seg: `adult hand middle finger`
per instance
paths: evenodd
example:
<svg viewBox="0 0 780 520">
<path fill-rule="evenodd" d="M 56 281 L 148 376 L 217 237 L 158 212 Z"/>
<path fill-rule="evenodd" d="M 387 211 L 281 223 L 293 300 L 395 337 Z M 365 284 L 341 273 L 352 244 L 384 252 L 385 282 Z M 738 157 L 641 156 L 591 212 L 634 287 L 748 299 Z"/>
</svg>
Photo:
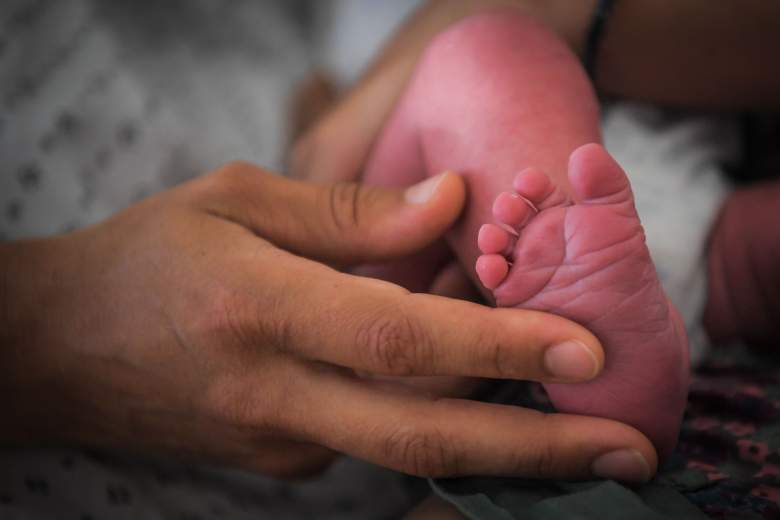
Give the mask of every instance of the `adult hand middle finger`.
<svg viewBox="0 0 780 520">
<path fill-rule="evenodd" d="M 296 395 L 297 405 L 284 416 L 284 424 L 311 441 L 401 471 L 419 476 L 438 477 L 479 474 L 541 478 L 580 478 L 599 477 L 634 482 L 645 482 L 656 471 L 657 457 L 650 441 L 634 428 L 608 419 L 562 414 L 547 414 L 514 406 L 500 405 L 457 399 L 432 399 L 400 387 L 353 378 L 342 373 L 310 365 L 300 365 L 300 378 L 311 382 Z"/>
<path fill-rule="evenodd" d="M 597 339 L 581 326 L 559 317 L 539 312 L 514 309 L 495 309 L 468 302 L 431 295 L 410 293 L 390 283 L 340 273 L 317 263 L 289 255 L 289 260 L 280 263 L 278 273 L 264 272 L 265 279 L 280 280 L 294 278 L 296 283 L 280 282 L 278 289 L 289 297 L 275 299 L 273 311 L 263 316 L 276 322 L 269 330 L 280 331 L 276 342 L 284 349 L 299 356 L 376 374 L 406 376 L 452 375 L 551 382 L 582 382 L 596 377 L 603 365 L 603 352 Z"/>
</svg>

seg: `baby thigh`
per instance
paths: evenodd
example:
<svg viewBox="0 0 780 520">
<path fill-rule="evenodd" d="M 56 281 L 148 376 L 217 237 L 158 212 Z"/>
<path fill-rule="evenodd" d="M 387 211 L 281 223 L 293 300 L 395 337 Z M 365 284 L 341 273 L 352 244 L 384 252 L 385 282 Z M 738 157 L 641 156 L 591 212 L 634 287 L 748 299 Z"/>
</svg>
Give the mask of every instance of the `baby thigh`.
<svg viewBox="0 0 780 520">
<path fill-rule="evenodd" d="M 366 172 L 366 181 L 383 184 L 392 179 L 406 180 L 452 170 L 465 175 L 469 191 L 469 200 L 465 214 L 448 238 L 461 263 L 474 275 L 472 267 L 479 253 L 475 242 L 479 226 L 492 220 L 491 207 L 498 193 L 510 190 L 515 173 L 532 166 L 541 169 L 567 190 L 566 166 L 570 153 L 582 144 L 600 141 L 598 104 L 590 83 L 576 57 L 556 36 L 535 20 L 510 10 L 473 16 L 455 25 L 440 35 L 430 44 L 420 62 L 410 85 L 385 131 L 380 138 Z"/>
</svg>

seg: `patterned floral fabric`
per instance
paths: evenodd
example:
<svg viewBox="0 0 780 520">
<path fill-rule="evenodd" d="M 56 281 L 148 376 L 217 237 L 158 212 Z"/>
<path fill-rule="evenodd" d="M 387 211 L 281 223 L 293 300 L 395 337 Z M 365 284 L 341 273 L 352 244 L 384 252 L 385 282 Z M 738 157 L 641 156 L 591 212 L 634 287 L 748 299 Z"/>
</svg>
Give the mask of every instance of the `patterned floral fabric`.
<svg viewBox="0 0 780 520">
<path fill-rule="evenodd" d="M 502 479 L 461 479 L 436 481 L 433 488 L 473 519 L 550 519 L 559 518 L 604 519 L 611 518 L 686 519 L 690 518 L 745 519 L 780 518 L 780 358 L 775 351 L 749 349 L 742 345 L 712 351 L 695 373 L 679 444 L 673 456 L 666 462 L 653 482 L 638 489 L 631 489 L 613 482 L 568 483 Z M 502 390 L 498 400 L 549 410 L 550 406 L 539 386 L 511 385 Z"/>
<path fill-rule="evenodd" d="M 204 173 L 229 160 L 244 159 L 281 171 L 283 165 L 288 95 L 309 68 L 311 56 L 296 9 L 302 3 L 291 0 L 0 0 L 0 240 L 51 235 L 90 225 L 140 199 Z M 0 519 L 178 519 L 381 519 L 398 517 L 413 501 L 402 475 L 364 463 L 345 459 L 310 483 L 290 483 L 241 472 L 76 450 L 0 450 Z"/>
<path fill-rule="evenodd" d="M 225 161 L 240 158 L 280 169 L 283 162 L 286 97 L 313 59 L 302 30 L 288 12 L 301 3 L 290 0 L 129 0 L 2 0 L 0 14 L 0 240 L 60 233 L 94 223 L 139 199 L 203 173 Z M 409 481 L 391 472 L 347 459 L 310 484 L 291 484 L 237 472 L 89 452 L 37 450 L 0 450 L 0 519 L 35 518 L 175 518 L 396 518 L 419 494 Z M 725 518 L 778 515 L 777 370 L 767 362 L 740 351 L 731 351 L 708 360 L 696 380 L 679 451 L 654 487 L 638 493 L 622 487 L 621 503 L 628 507 L 654 496 L 667 505 L 694 505 L 712 516 Z M 320 10 L 341 12 L 362 6 L 372 20 L 391 17 L 392 5 L 407 11 L 416 1 L 357 0 L 346 2 L 312 0 Z M 338 29 L 324 47 L 368 52 L 369 45 L 355 46 L 349 35 L 377 39 L 384 32 L 353 15 L 353 31 Z M 690 149 L 694 140 L 667 142 L 659 137 L 658 147 L 640 146 L 656 162 L 666 149 Z M 637 123 L 627 132 L 625 118 L 614 117 L 606 136 L 636 136 Z M 534 495 L 523 495 L 527 506 L 540 496 L 559 497 L 562 488 L 537 487 Z M 593 489 L 582 483 L 577 491 L 608 497 L 621 487 L 615 484 Z M 521 481 L 506 481 L 507 497 L 517 497 Z M 659 120 L 645 116 L 641 128 L 658 129 Z M 334 67 L 354 72 L 361 67 L 349 55 L 349 67 Z M 666 135 L 680 135 L 662 120 Z M 699 125 L 701 135 L 710 136 L 710 125 Z M 463 486 L 485 481 L 466 479 Z"/>
<path fill-rule="evenodd" d="M 776 351 L 751 351 L 743 347 L 736 347 L 731 349 L 715 351 L 697 373 L 691 389 L 687 415 L 677 453 L 664 476 L 691 501 L 713 518 L 780 518 L 780 362 Z"/>
</svg>

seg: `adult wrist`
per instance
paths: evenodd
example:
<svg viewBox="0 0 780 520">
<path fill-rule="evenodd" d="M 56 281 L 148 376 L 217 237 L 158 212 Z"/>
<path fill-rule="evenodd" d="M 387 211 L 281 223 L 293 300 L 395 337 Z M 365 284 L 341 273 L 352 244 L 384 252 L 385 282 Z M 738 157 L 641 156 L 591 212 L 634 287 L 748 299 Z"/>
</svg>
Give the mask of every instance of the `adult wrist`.
<svg viewBox="0 0 780 520">
<path fill-rule="evenodd" d="M 65 426 L 58 418 L 61 410 L 59 403 L 68 392 L 64 385 L 61 345 L 66 336 L 62 326 L 66 320 L 58 314 L 59 303 L 63 298 L 51 291 L 60 277 L 58 265 L 63 256 L 59 246 L 61 238 L 21 241 L 0 244 L 0 340 L 0 402 L 5 410 L 0 416 L 0 444 L 24 444 L 45 442 L 56 429 Z"/>
<path fill-rule="evenodd" d="M 41 300 L 39 296 L 41 280 L 46 277 L 45 273 L 36 271 L 41 262 L 42 250 L 47 247 L 41 241 L 18 241 L 0 244 L 0 327 L 0 371 L 10 372 L 18 361 L 27 356 L 35 346 L 36 331 L 40 328 L 35 324 L 37 313 L 32 309 L 37 306 L 35 302 Z M 39 313 L 46 313 L 45 303 L 38 308 Z"/>
</svg>

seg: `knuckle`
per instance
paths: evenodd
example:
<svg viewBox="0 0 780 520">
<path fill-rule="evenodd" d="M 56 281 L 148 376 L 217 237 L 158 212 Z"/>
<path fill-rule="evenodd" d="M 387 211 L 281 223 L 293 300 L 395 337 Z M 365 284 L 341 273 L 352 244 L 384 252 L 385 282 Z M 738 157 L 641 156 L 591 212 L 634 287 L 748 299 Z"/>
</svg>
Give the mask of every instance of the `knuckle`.
<svg viewBox="0 0 780 520">
<path fill-rule="evenodd" d="M 202 336 L 212 339 L 211 343 L 220 346 L 247 347 L 253 342 L 246 317 L 245 306 L 238 295 L 225 289 L 220 291 L 213 291 L 208 305 L 204 312 L 200 313 L 199 322 Z"/>
<path fill-rule="evenodd" d="M 537 432 L 536 442 L 528 442 L 525 449 L 517 455 L 514 464 L 514 474 L 536 478 L 557 476 L 559 467 L 555 440 L 554 429 L 549 424 L 551 416 L 540 412 L 538 416 L 540 421 L 536 428 Z"/>
<path fill-rule="evenodd" d="M 358 328 L 357 344 L 365 354 L 368 366 L 384 373 L 403 376 L 416 375 L 422 375 L 430 371 L 434 362 L 434 350 L 429 336 L 417 321 L 402 313 L 392 313 L 386 312 L 368 321 L 363 326 Z"/>
<path fill-rule="evenodd" d="M 389 466 L 410 474 L 423 477 L 439 477 L 459 474 L 458 460 L 452 446 L 441 432 L 435 429 L 427 430 L 406 425 L 396 428 L 384 439 L 383 454 Z"/>
<path fill-rule="evenodd" d="M 223 181 L 228 182 L 232 180 L 235 181 L 242 179 L 249 173 L 255 173 L 259 171 L 259 168 L 253 164 L 245 161 L 235 160 L 233 161 L 229 161 L 218 168 L 217 172 L 223 179 Z"/>
<path fill-rule="evenodd" d="M 241 438 L 249 440 L 271 435 L 287 436 L 293 434 L 289 413 L 289 389 L 285 385 L 263 384 L 252 374 L 237 373 L 237 370 L 231 370 L 213 378 L 204 384 L 202 395 L 204 405 L 203 409 L 207 418 L 215 424 L 228 428 Z"/>
<path fill-rule="evenodd" d="M 557 459 L 551 443 L 546 440 L 539 443 L 536 450 L 534 451 L 533 466 L 535 471 L 534 475 L 540 477 L 547 477 L 555 474 L 556 464 Z"/>
<path fill-rule="evenodd" d="M 242 385 L 235 380 L 230 380 L 219 378 L 208 384 L 205 394 L 206 410 L 210 418 L 219 424 L 229 425 L 240 430 L 250 429 L 257 421 L 256 413 L 250 402 Z"/>
<path fill-rule="evenodd" d="M 505 379 L 516 378 L 519 367 L 525 367 L 523 352 L 519 349 L 515 348 L 502 337 L 501 327 L 492 325 L 484 319 L 477 319 L 464 328 L 468 331 L 467 335 L 461 335 L 457 340 L 473 370 L 475 375 Z"/>
<path fill-rule="evenodd" d="M 212 176 L 213 189 L 218 193 L 232 197 L 238 196 L 241 197 L 245 196 L 250 179 L 255 179 L 260 175 L 266 172 L 252 163 L 241 161 L 232 161 L 223 165 L 216 170 Z"/>
<path fill-rule="evenodd" d="M 209 291 L 206 306 L 198 314 L 196 335 L 208 339 L 210 344 L 222 349 L 230 349 L 234 358 L 238 361 L 257 356 L 262 351 L 283 351 L 291 341 L 292 327 L 289 317 L 285 313 L 284 298 L 269 294 L 261 301 L 239 291 L 222 288 Z"/>
<path fill-rule="evenodd" d="M 358 257 L 366 255 L 364 248 L 367 240 L 371 243 L 373 251 L 372 256 L 383 257 L 393 252 L 395 246 L 388 241 L 379 239 L 375 222 L 376 218 L 388 204 L 390 200 L 383 189 L 359 183 L 345 181 L 328 185 L 320 194 L 319 207 L 319 214 L 323 216 L 322 230 L 332 241 L 338 241 L 348 254 Z"/>
<path fill-rule="evenodd" d="M 513 360 L 506 344 L 498 340 L 493 339 L 492 341 L 486 340 L 480 340 L 484 344 L 476 348 L 481 348 L 484 353 L 486 363 L 494 369 L 496 377 L 503 378 L 508 378 L 514 374 L 510 367 L 517 365 L 517 360 Z"/>
<path fill-rule="evenodd" d="M 277 345 L 277 339 L 272 337 L 275 320 L 264 320 L 260 325 L 253 319 L 254 306 L 243 298 L 224 290 L 220 293 L 213 293 L 210 305 L 202 312 L 191 337 L 197 338 L 198 344 L 184 345 L 190 349 L 199 349 L 207 358 L 206 374 L 203 394 L 208 412 L 221 423 L 232 425 L 239 429 L 252 431 L 281 429 L 285 423 L 285 414 L 290 396 L 286 391 L 285 385 L 270 384 L 272 380 L 258 380 L 252 370 L 261 358 L 273 361 L 266 354 Z M 276 382 L 284 377 L 272 377 Z M 280 372 L 276 370 L 273 375 L 279 376 Z"/>
<path fill-rule="evenodd" d="M 233 161 L 224 164 L 210 173 L 195 180 L 190 187 L 189 191 L 196 201 L 211 211 L 221 215 L 232 213 L 237 201 L 244 201 L 248 199 L 248 193 L 257 192 L 251 187 L 257 185 L 258 181 L 263 181 L 268 172 L 250 163 L 241 161 Z"/>
<path fill-rule="evenodd" d="M 470 348 L 476 358 L 476 362 L 493 376 L 503 379 L 514 379 L 518 377 L 533 377 L 538 373 L 536 368 L 542 361 L 535 359 L 535 352 L 520 345 L 514 337 L 512 341 L 508 340 L 505 328 L 498 325 L 498 321 L 483 322 L 486 326 L 481 326 L 478 333 L 469 337 Z M 498 309 L 490 309 L 491 313 Z"/>
<path fill-rule="evenodd" d="M 327 208 L 326 215 L 329 215 L 329 222 L 333 233 L 340 234 L 358 228 L 361 216 L 360 205 L 361 192 L 363 189 L 360 184 L 347 182 L 339 182 L 330 185 L 324 193 L 325 197 L 324 203 Z"/>
</svg>

